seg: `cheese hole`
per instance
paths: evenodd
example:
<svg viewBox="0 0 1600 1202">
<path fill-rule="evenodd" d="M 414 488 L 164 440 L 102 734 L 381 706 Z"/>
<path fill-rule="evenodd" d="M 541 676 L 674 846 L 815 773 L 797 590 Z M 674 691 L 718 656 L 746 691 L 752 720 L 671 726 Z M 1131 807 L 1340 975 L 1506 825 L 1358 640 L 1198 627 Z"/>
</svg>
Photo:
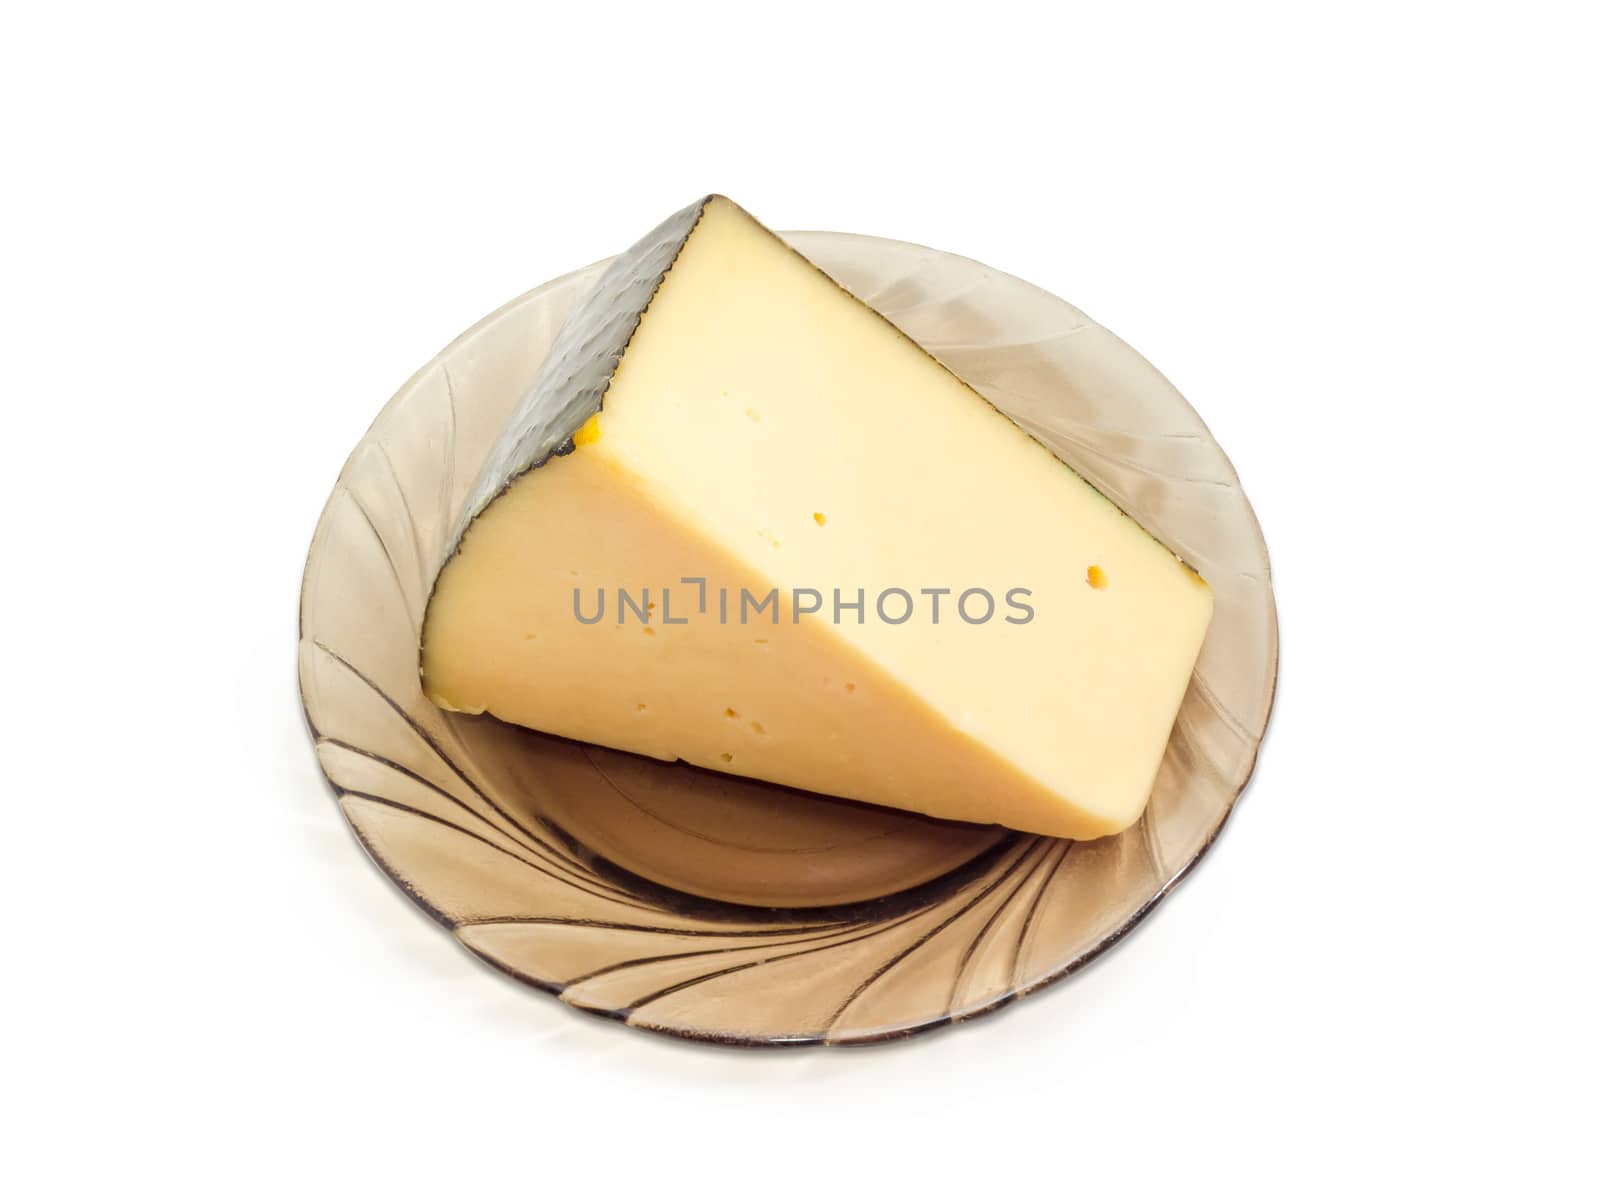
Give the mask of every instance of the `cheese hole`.
<svg viewBox="0 0 1600 1202">
<path fill-rule="evenodd" d="M 754 408 L 747 408 L 744 413 L 750 420 L 759 422 L 761 419 L 759 414 Z"/>
<path fill-rule="evenodd" d="M 638 703 L 636 707 L 637 712 L 645 712 L 649 709 L 646 703 Z"/>
<path fill-rule="evenodd" d="M 733 753 L 725 752 L 721 754 L 720 759 L 726 763 L 731 763 L 734 758 L 732 754 Z"/>
<path fill-rule="evenodd" d="M 820 512 L 814 512 L 812 516 L 815 523 L 820 527 L 826 525 L 826 518 L 824 514 Z"/>
<path fill-rule="evenodd" d="M 856 689 L 856 685 L 848 681 L 845 686 L 846 693 L 853 693 Z"/>
<path fill-rule="evenodd" d="M 769 642 L 769 640 L 764 638 L 759 638 L 754 640 L 756 645 L 767 645 Z"/>
<path fill-rule="evenodd" d="M 645 626 L 642 628 L 644 634 L 648 636 L 654 636 L 655 632 L 653 628 L 649 626 Z"/>
<path fill-rule="evenodd" d="M 1092 588 L 1103 589 L 1107 586 L 1107 578 L 1103 569 L 1097 565 L 1091 565 L 1087 570 L 1087 581 Z"/>
<path fill-rule="evenodd" d="M 529 633 L 524 636 L 526 641 L 532 641 L 537 639 L 537 635 L 533 633 Z"/>
<path fill-rule="evenodd" d="M 751 728 L 754 733 L 760 735 L 766 735 L 766 730 L 762 723 L 758 722 L 751 722 Z"/>
<path fill-rule="evenodd" d="M 725 717 L 729 719 L 736 719 L 739 714 L 731 707 L 724 710 Z"/>
</svg>

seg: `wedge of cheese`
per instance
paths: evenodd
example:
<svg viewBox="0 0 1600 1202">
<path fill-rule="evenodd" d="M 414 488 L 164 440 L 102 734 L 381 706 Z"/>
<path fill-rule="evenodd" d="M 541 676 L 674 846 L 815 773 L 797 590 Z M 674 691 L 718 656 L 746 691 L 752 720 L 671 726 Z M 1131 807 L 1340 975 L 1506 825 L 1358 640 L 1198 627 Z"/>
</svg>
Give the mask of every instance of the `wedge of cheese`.
<svg viewBox="0 0 1600 1202">
<path fill-rule="evenodd" d="M 1209 586 L 1134 522 L 889 323 L 724 197 L 711 196 L 674 215 L 615 262 L 573 314 L 485 467 L 430 597 L 420 657 L 425 690 L 435 703 L 585 741 L 876 804 L 1053 835 L 1090 839 L 1126 829 L 1143 810 L 1213 610 Z"/>
</svg>

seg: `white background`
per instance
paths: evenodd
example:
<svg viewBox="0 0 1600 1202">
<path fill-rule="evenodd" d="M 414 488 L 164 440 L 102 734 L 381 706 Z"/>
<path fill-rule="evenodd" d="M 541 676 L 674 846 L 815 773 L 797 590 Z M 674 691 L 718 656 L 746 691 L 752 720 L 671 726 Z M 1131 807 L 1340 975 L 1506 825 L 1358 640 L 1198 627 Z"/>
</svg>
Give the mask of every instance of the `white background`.
<svg viewBox="0 0 1600 1202">
<path fill-rule="evenodd" d="M 5 570 L 5 954 L 0 1191 L 11 1197 L 492 1196 L 990 1197 L 1596 1196 L 1596 639 L 1597 43 L 1587 5 L 1008 5 L 625 5 L 14 5 L 0 21 Z M 1128 339 L 1185 391 L 1235 461 L 1273 551 L 1284 644 L 1279 704 L 1253 786 L 1209 861 L 1135 937 L 1081 977 L 972 1025 L 879 1050 L 749 1054 L 678 1045 L 577 1015 L 478 966 L 398 895 L 355 846 L 317 773 L 297 708 L 294 631 L 300 566 L 318 512 L 343 459 L 389 394 L 457 332 L 526 287 L 619 250 L 669 211 L 715 188 L 774 225 L 890 235 L 967 254 L 1058 292 Z"/>
</svg>

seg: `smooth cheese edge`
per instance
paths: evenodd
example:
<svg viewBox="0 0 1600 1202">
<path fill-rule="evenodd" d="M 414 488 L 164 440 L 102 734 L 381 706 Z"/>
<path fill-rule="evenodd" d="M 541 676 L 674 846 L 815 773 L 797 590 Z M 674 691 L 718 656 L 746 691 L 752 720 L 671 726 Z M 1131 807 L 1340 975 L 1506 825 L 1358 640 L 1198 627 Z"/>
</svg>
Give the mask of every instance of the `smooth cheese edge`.
<svg viewBox="0 0 1600 1202">
<path fill-rule="evenodd" d="M 920 754 L 935 740 L 980 749 L 991 760 L 992 788 L 961 778 L 967 796 L 906 797 L 863 769 L 855 786 L 833 773 L 710 748 L 725 732 L 677 730 L 668 744 L 613 715 L 579 729 L 516 694 L 561 695 L 548 658 L 530 660 L 494 683 L 446 680 L 448 655 L 429 655 L 429 647 L 463 648 L 472 634 L 446 637 L 431 603 L 424 652 L 425 684 L 435 700 L 578 738 L 905 808 L 1082 837 L 1123 829 L 1143 809 L 1211 614 L 1211 590 L 1146 532 L 918 346 L 728 201 L 707 200 L 619 359 L 598 415 L 587 415 L 569 454 L 516 481 L 479 519 L 440 577 L 436 598 L 492 589 L 471 572 L 456 591 L 462 563 L 478 555 L 480 528 L 522 490 L 545 498 L 570 487 L 577 507 L 600 487 L 600 466 L 639 492 L 633 502 L 657 529 L 678 531 L 685 560 L 723 551 L 728 579 L 865 590 L 934 585 L 1030 588 L 1035 623 L 946 626 L 833 625 L 809 619 L 811 655 L 875 682 L 871 691 L 921 715 Z M 669 584 L 684 574 L 668 559 L 645 566 L 636 558 L 591 568 L 612 587 Z M 1029 783 L 1056 806 L 1007 817 L 996 792 L 1030 793 Z M 569 614 L 546 635 L 595 648 Z M 884 755 L 863 733 L 857 763 Z M 684 645 L 682 627 L 641 636 Z M 737 660 L 717 670 L 760 673 L 762 663 Z M 518 505 L 519 520 L 534 530 L 538 515 Z M 554 550 L 554 532 L 540 526 L 539 545 Z M 537 478 L 558 471 L 556 484 L 536 489 Z M 587 464 L 581 484 L 567 464 Z M 916 777 L 910 766 L 878 772 Z M 1088 584 L 1091 566 L 1105 587 Z"/>
<path fill-rule="evenodd" d="M 1043 623 L 919 629 L 920 640 L 877 626 L 834 626 L 834 632 L 936 707 L 949 723 L 1024 765 L 1057 740 L 1081 764 L 1096 757 L 1121 767 L 1116 779 L 1045 776 L 1066 800 L 1101 794 L 1131 823 L 1146 799 L 1212 613 L 1212 591 L 1166 548 L 919 346 L 736 206 L 713 198 L 629 349 L 607 399 L 622 417 L 601 420 L 600 450 L 616 462 L 664 461 L 651 481 L 654 496 L 693 515 L 715 542 L 735 549 L 764 578 L 791 585 L 831 582 L 867 590 L 947 584 L 953 553 L 964 585 L 1032 586 Z M 1077 650 L 1074 676 L 1045 673 L 1051 622 L 1061 637 L 1092 629 L 1116 645 Z M 840 559 L 838 541 L 896 511 L 905 517 L 891 542 L 868 538 Z M 1007 678 L 1029 698 L 1023 715 L 973 682 Z M 685 424 L 720 403 L 725 448 L 704 445 L 709 426 Z M 1018 504 L 995 497 L 1017 482 L 1033 482 L 1041 495 Z M 799 400 L 787 407 L 763 402 L 776 379 Z M 670 470 L 698 454 L 718 463 L 716 472 Z M 1098 565 L 1111 581 L 1104 591 L 1085 587 L 1087 567 Z M 976 474 L 968 465 L 969 449 L 986 445 L 991 456 Z M 894 451 L 893 467 L 860 454 L 876 446 Z M 1149 609 L 1164 597 L 1172 604 L 1164 614 Z M 1032 577 L 1035 568 L 1055 568 L 1044 581 Z M 1046 563 L 1052 546 L 1068 557 Z M 912 541 L 932 531 L 932 546 Z"/>
</svg>

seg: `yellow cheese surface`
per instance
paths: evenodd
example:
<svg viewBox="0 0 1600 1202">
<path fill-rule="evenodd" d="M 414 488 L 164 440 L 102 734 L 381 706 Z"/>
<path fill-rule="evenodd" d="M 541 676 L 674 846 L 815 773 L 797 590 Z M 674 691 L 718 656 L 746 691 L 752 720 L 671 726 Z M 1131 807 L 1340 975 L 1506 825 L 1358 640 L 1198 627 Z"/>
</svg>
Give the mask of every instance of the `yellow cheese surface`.
<svg viewBox="0 0 1600 1202">
<path fill-rule="evenodd" d="M 717 197 L 708 204 L 633 335 L 599 412 L 575 433 L 572 450 L 519 477 L 473 521 L 438 580 L 423 633 L 423 684 L 436 703 L 569 737 L 854 799 L 1035 832 L 1088 839 L 1126 829 L 1142 812 L 1212 612 L 1210 588 L 1084 481 L 911 342 L 732 204 Z M 796 613 L 795 589 L 803 594 L 820 612 Z M 753 610 L 775 588 L 777 605 Z"/>
</svg>

